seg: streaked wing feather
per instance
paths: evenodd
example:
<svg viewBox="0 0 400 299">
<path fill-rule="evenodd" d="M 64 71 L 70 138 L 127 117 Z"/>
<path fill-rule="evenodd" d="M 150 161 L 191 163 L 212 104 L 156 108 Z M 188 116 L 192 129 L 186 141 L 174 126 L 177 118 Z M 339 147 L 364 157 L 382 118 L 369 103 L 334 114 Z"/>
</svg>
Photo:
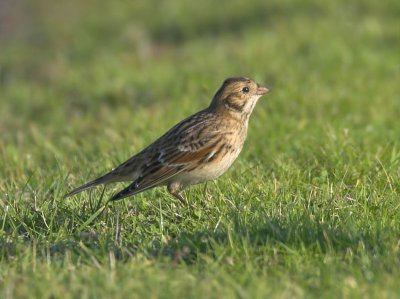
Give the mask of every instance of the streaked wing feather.
<svg viewBox="0 0 400 299">
<path fill-rule="evenodd" d="M 162 184 L 178 174 L 188 169 L 192 169 L 206 160 L 211 155 L 222 139 L 221 134 L 216 124 L 212 122 L 213 126 L 212 130 L 203 129 L 205 125 L 198 127 L 198 121 L 194 118 L 184 121 L 176 126 L 137 156 L 145 154 L 145 151 L 149 152 L 147 161 L 142 161 L 142 170 L 140 175 L 133 183 L 123 190 L 115 195 L 109 200 L 118 200 L 138 193 Z M 212 120 L 206 120 L 204 115 L 199 115 L 201 122 L 207 122 Z"/>
<path fill-rule="evenodd" d="M 183 168 L 179 169 L 176 167 L 171 168 L 164 167 L 164 170 L 157 173 L 157 177 L 148 177 L 139 182 L 138 181 L 140 178 L 118 193 L 111 198 L 110 201 L 114 201 L 122 199 L 131 196 L 149 189 L 158 185 L 167 180 L 171 177 L 183 171 Z"/>
</svg>

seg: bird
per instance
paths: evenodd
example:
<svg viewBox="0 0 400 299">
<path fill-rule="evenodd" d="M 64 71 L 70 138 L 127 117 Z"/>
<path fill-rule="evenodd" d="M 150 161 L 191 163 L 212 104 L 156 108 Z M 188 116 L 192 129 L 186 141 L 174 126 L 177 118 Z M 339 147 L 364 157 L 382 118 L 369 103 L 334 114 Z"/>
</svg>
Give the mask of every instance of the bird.
<svg viewBox="0 0 400 299">
<path fill-rule="evenodd" d="M 67 193 L 65 197 L 71 196 L 88 189 L 104 184 L 119 182 L 132 182 L 126 188 L 112 196 L 108 201 L 116 201 L 129 197 L 158 186 L 166 186 L 169 193 L 184 204 L 187 203 L 182 191 L 187 187 L 218 178 L 231 166 L 241 152 L 247 135 L 249 119 L 258 99 L 272 90 L 257 83 L 253 80 L 245 77 L 230 77 L 225 80 L 213 97 L 209 106 L 185 119 L 174 126 L 154 142 L 109 172 Z"/>
</svg>

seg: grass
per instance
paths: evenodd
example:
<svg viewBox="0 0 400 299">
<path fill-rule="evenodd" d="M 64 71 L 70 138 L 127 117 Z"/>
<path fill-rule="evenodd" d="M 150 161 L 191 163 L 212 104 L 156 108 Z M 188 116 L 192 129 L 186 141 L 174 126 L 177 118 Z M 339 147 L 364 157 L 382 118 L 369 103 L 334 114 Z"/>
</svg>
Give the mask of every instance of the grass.
<svg viewBox="0 0 400 299">
<path fill-rule="evenodd" d="M 9 1 L 3 3 L 0 36 L 0 295 L 4 298 L 128 298 L 400 298 L 400 121 L 399 1 L 253 1 L 231 1 L 188 3 L 182 0 L 170 2 L 149 2 L 69 1 L 63 4 L 42 0 L 31 4 L 25 1 Z M 162 189 L 155 189 L 105 207 L 99 214 L 107 198 L 123 185 L 101 188 L 66 199 L 61 196 L 72 188 L 110 169 L 142 148 L 184 117 L 206 106 L 223 79 L 233 75 L 246 75 L 273 87 L 275 92 L 260 100 L 251 119 L 247 142 L 240 157 L 231 170 L 217 181 L 194 187 L 186 192 L 190 205 L 182 207 Z"/>
</svg>

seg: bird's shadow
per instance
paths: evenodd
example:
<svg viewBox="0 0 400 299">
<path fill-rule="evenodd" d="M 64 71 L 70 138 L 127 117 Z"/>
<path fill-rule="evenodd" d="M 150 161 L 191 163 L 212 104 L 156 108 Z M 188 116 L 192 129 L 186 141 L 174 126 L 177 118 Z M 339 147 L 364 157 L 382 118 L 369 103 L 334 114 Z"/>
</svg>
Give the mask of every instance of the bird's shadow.
<svg viewBox="0 0 400 299">
<path fill-rule="evenodd" d="M 248 249 L 263 252 L 272 252 L 276 249 L 284 249 L 294 252 L 303 252 L 309 250 L 323 254 L 330 252 L 345 255 L 349 250 L 356 253 L 361 244 L 363 250 L 372 251 L 379 253 L 385 251 L 385 238 L 386 234 L 357 227 L 340 225 L 334 226 L 330 223 L 315 221 L 306 213 L 295 218 L 288 215 L 281 218 L 265 218 L 260 223 L 259 219 L 252 221 L 243 222 L 243 218 L 233 213 L 229 216 L 229 221 L 220 225 L 216 230 L 202 230 L 192 231 L 183 229 L 179 233 L 155 236 L 152 241 L 145 245 L 136 240 L 133 244 L 129 239 L 115 240 L 116 236 L 107 235 L 105 240 L 98 232 L 87 230 L 73 233 L 70 237 L 61 241 L 40 243 L 36 241 L 25 240 L 29 243 L 34 242 L 37 248 L 42 247 L 43 259 L 49 254 L 55 258 L 64 259 L 67 252 L 72 253 L 77 257 L 86 254 L 92 254 L 96 256 L 108 256 L 111 251 L 115 259 L 124 262 L 128 262 L 134 258 L 144 255 L 148 258 L 158 260 L 168 260 L 181 263 L 192 264 L 205 257 L 214 260 L 219 260 L 221 253 L 228 254 L 240 254 Z M 8 251 L 6 247 L 6 255 L 14 256 L 16 249 L 10 246 Z M 382 228 L 382 232 L 386 229 Z"/>
<path fill-rule="evenodd" d="M 240 216 L 231 216 L 229 222 L 221 226 L 216 230 L 199 230 L 195 231 L 183 230 L 177 234 L 172 233 L 154 239 L 145 248 L 136 244 L 126 244 L 117 247 L 114 243 L 110 242 L 107 250 L 112 251 L 116 259 L 127 263 L 131 258 L 144 253 L 149 258 L 157 260 L 168 260 L 179 263 L 192 264 L 205 257 L 216 261 L 221 259 L 221 253 L 227 256 L 231 254 L 243 254 L 244 250 L 253 250 L 257 252 L 272 252 L 276 250 L 301 253 L 309 250 L 321 254 L 332 253 L 344 256 L 349 252 L 357 252 L 361 246 L 363 250 L 382 254 L 385 250 L 384 243 L 385 234 L 381 234 L 367 230 L 361 230 L 355 226 L 341 226 L 335 227 L 331 224 L 314 221 L 306 214 L 295 219 L 280 218 L 269 218 L 260 223 L 258 221 L 243 223 Z M 88 247 L 95 246 L 93 242 L 89 242 Z"/>
<path fill-rule="evenodd" d="M 333 253 L 343 256 L 350 251 L 357 252 L 361 245 L 363 250 L 384 252 L 384 235 L 379 242 L 380 236 L 368 231 L 361 231 L 355 227 L 334 228 L 328 224 L 313 222 L 308 219 L 300 219 L 288 222 L 283 222 L 279 219 L 268 219 L 263 223 L 241 224 L 238 217 L 228 225 L 217 231 L 210 231 L 182 232 L 166 245 L 161 246 L 153 251 L 154 256 L 165 255 L 169 256 L 174 260 L 178 259 L 186 263 L 190 263 L 198 261 L 199 256 L 206 256 L 219 260 L 221 251 L 225 254 L 242 254 L 246 250 L 252 250 L 259 253 L 261 248 L 265 252 L 272 252 L 276 249 L 291 252 L 303 252 L 308 250 L 322 254 Z"/>
</svg>

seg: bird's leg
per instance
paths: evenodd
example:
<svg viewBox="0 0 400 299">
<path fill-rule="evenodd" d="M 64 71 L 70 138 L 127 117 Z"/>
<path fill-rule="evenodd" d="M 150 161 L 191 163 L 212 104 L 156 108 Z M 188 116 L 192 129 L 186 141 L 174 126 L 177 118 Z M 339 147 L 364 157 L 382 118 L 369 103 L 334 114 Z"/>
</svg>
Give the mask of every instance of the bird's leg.
<svg viewBox="0 0 400 299">
<path fill-rule="evenodd" d="M 203 192 L 204 198 L 207 199 L 207 186 L 208 182 L 205 182 Z"/>
<path fill-rule="evenodd" d="M 181 187 L 180 184 L 176 183 L 170 183 L 167 188 L 170 194 L 172 195 L 182 203 L 180 204 L 187 205 L 187 201 L 186 200 L 182 195 L 180 191 L 181 191 Z"/>
<path fill-rule="evenodd" d="M 183 205 L 187 205 L 187 201 L 186 200 L 182 195 L 181 193 L 171 193 L 174 197 L 178 199 Z"/>
</svg>

